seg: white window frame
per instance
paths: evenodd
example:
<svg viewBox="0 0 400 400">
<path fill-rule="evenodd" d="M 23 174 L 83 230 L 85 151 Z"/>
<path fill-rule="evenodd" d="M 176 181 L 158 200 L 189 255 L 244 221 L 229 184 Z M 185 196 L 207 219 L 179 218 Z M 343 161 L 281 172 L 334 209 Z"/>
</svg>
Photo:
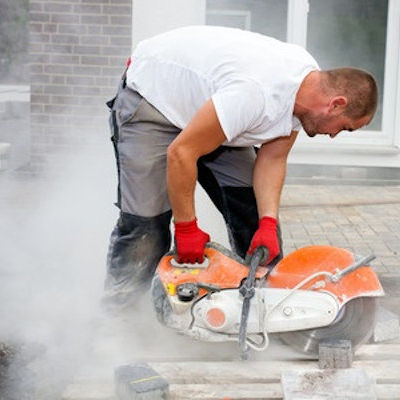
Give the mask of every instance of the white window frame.
<svg viewBox="0 0 400 400">
<path fill-rule="evenodd" d="M 378 131 L 368 130 L 362 130 L 362 138 L 359 132 L 345 132 L 336 137 L 334 142 L 330 142 L 330 138 L 324 137 L 314 137 L 311 142 L 305 135 L 300 135 L 296 148 L 301 149 L 306 146 L 309 150 L 313 148 L 318 149 L 327 142 L 329 142 L 330 147 L 339 149 L 344 146 L 360 146 L 366 148 L 379 146 L 384 147 L 391 153 L 400 147 L 400 114 L 395 112 L 400 106 L 400 1 L 396 0 L 388 0 L 388 14 L 386 43 L 385 66 L 385 75 L 382 108 L 382 129 Z M 295 43 L 305 47 L 307 42 L 307 27 L 309 7 L 309 0 L 288 0 L 288 25 L 287 38 L 288 42 Z"/>
<path fill-rule="evenodd" d="M 207 15 L 219 15 L 228 16 L 242 17 L 244 21 L 244 29 L 246 30 L 250 30 L 251 28 L 251 12 L 247 10 L 240 10 L 220 9 L 216 9 L 214 10 L 206 10 Z"/>
</svg>

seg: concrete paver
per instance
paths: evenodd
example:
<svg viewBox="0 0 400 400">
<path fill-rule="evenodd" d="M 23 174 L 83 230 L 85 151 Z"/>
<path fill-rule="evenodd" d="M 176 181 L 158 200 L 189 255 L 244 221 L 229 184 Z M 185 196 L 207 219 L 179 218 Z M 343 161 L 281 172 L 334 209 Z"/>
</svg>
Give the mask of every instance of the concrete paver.
<svg viewBox="0 0 400 400">
<path fill-rule="evenodd" d="M 400 274 L 400 186 L 383 187 L 335 185 L 286 185 L 283 191 L 280 216 L 284 241 L 284 252 L 290 252 L 305 245 L 318 244 L 327 244 L 345 248 L 358 254 L 374 253 L 378 258 L 372 263 L 377 273 L 389 273 Z"/>
<path fill-rule="evenodd" d="M 372 264 L 379 275 L 388 297 L 383 300 L 383 305 L 399 316 L 400 304 L 400 186 L 379 187 L 314 185 L 286 185 L 283 192 L 280 216 L 284 241 L 284 251 L 287 253 L 301 247 L 313 244 L 326 244 L 342 247 L 361 255 L 375 254 L 377 258 Z M 29 180 L 12 181 L 0 174 L 0 217 L 3 222 L 3 234 L 10 236 L 11 224 L 24 230 L 27 219 L 32 218 L 38 205 L 48 196 L 48 186 L 45 182 L 33 179 Z M 4 273 L 3 285 L 7 285 L 7 270 L 1 270 L 0 276 Z M 81 230 L 73 231 L 66 230 L 63 234 L 80 235 Z M 97 270 L 100 274 L 104 274 L 104 265 L 99 265 Z M 93 207 L 92 203 L 86 201 L 82 207 Z M 91 229 L 95 230 L 100 224 L 96 220 Z M 60 213 L 67 208 L 63 202 L 60 206 Z M 169 334 L 161 329 L 163 339 Z M 54 229 L 63 229 L 66 227 L 54 225 Z M 16 247 L 23 253 L 24 247 L 19 248 L 17 243 Z M 95 195 L 103 192 L 94 190 Z M 145 334 L 136 336 L 143 339 Z M 81 203 L 81 193 L 77 193 Z M 96 246 L 95 251 L 102 250 Z M 183 339 L 179 338 L 179 346 Z M 38 223 L 43 221 L 33 219 Z M 228 353 L 231 347 L 226 347 Z M 104 179 L 100 184 L 104 186 Z M 67 185 L 67 190 L 72 187 Z M 97 216 L 101 217 L 100 211 Z"/>
</svg>

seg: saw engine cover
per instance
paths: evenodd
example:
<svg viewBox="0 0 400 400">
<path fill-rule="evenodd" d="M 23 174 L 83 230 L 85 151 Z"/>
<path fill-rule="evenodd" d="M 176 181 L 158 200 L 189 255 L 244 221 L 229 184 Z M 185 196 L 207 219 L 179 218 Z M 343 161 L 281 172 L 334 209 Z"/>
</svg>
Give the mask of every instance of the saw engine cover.
<svg viewBox="0 0 400 400">
<path fill-rule="evenodd" d="M 378 279 L 373 270 L 368 266 L 362 266 L 342 277 L 335 283 L 327 277 L 343 270 L 355 261 L 354 255 L 344 249 L 328 246 L 309 246 L 293 252 L 280 261 L 271 272 L 265 267 L 259 267 L 256 273 L 255 294 L 251 300 L 248 323 L 248 335 L 265 335 L 269 333 L 281 333 L 283 341 L 302 351 L 315 354 L 319 341 L 334 338 L 349 338 L 355 347 L 369 336 L 374 326 L 376 297 L 384 294 Z M 158 319 L 164 324 L 185 334 L 204 341 L 224 341 L 237 339 L 240 325 L 240 317 L 243 298 L 239 290 L 249 273 L 249 268 L 242 259 L 218 244 L 210 243 L 205 250 L 205 264 L 176 264 L 173 254 L 165 255 L 160 262 L 153 280 L 152 290 L 153 300 Z"/>
</svg>

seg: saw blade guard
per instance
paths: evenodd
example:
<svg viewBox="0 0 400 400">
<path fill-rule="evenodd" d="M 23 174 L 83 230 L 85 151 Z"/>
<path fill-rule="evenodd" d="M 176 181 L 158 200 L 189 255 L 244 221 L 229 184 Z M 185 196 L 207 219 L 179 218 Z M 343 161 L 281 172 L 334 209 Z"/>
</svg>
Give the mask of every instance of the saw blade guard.
<svg viewBox="0 0 400 400">
<path fill-rule="evenodd" d="M 368 265 L 362 266 L 347 274 L 342 277 L 336 282 L 332 281 L 328 275 L 335 275 L 346 269 L 349 265 L 354 264 L 357 260 L 357 256 L 342 248 L 330 246 L 309 246 L 297 250 L 284 257 L 269 274 L 266 287 L 273 288 L 294 288 L 316 273 L 315 279 L 311 279 L 300 288 L 303 290 L 319 290 L 328 292 L 337 298 L 338 302 L 343 305 L 353 299 L 360 297 L 377 297 L 384 296 L 384 291 L 374 270 Z M 317 275 L 321 272 L 327 272 L 327 276 Z"/>
</svg>

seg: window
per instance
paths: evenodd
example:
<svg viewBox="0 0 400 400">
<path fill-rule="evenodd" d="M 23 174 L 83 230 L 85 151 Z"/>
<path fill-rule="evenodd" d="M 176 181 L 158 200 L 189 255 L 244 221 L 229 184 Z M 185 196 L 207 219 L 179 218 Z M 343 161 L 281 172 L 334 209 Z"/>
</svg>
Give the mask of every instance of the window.
<svg viewBox="0 0 400 400">
<path fill-rule="evenodd" d="M 261 33 L 282 40 L 286 40 L 287 36 L 287 16 L 288 4 L 286 0 L 279 1 L 273 0 L 207 0 L 206 24 L 211 25 L 217 25 L 235 27 Z"/>
<path fill-rule="evenodd" d="M 364 131 L 361 138 L 359 132 L 347 132 L 340 135 L 335 139 L 334 146 L 344 144 L 365 145 L 400 146 L 400 122 L 395 103 L 400 101 L 400 69 L 399 65 L 400 43 L 400 1 L 395 0 L 236 0 L 207 0 L 206 24 L 233 26 L 254 31 L 305 46 L 319 63 L 322 69 L 327 69 L 342 66 L 352 66 L 368 70 L 376 77 L 380 91 L 380 103 L 374 120 Z M 311 141 L 302 134 L 299 141 L 313 146 L 331 139 L 324 137 L 315 138 Z"/>
<path fill-rule="evenodd" d="M 309 6 L 307 44 L 307 48 L 319 62 L 322 69 L 328 69 L 343 66 L 350 66 L 365 69 L 373 74 L 377 80 L 381 94 L 383 93 L 387 26 L 388 4 L 387 0 L 309 0 Z M 382 124 L 382 95 L 377 113 L 368 130 L 381 130 Z"/>
<path fill-rule="evenodd" d="M 28 53 L 29 5 L 29 0 L 16 0 L 12 1 L 0 0 L 0 84 L 7 84 L 22 83 L 29 84 Z"/>
</svg>

